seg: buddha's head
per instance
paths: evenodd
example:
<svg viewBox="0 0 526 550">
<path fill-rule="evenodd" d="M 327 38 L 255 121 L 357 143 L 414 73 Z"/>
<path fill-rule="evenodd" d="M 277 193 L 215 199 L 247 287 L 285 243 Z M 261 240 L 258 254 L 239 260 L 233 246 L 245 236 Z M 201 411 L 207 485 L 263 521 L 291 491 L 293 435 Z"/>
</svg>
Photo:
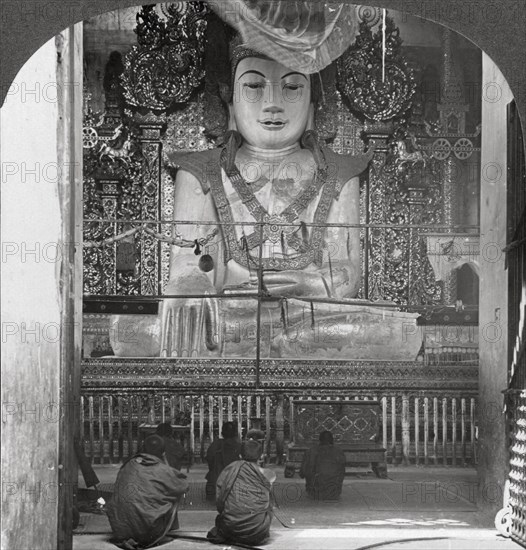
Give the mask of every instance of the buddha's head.
<svg viewBox="0 0 526 550">
<path fill-rule="evenodd" d="M 298 143 L 311 121 L 313 109 L 312 105 L 311 80 L 310 76 L 286 67 L 280 63 L 267 58 L 250 56 L 242 58 L 236 66 L 233 76 L 233 87 L 232 100 L 229 106 L 232 127 L 238 131 L 249 145 L 263 149 L 278 150 Z"/>
<path fill-rule="evenodd" d="M 218 34 L 218 42 L 208 42 L 207 51 L 204 121 L 206 135 L 221 143 L 227 129 L 237 129 L 248 144 L 267 149 L 279 149 L 298 142 L 306 129 L 316 129 L 323 140 L 331 139 L 336 133 L 335 118 L 332 106 L 335 96 L 334 71 L 330 68 L 316 74 L 304 74 L 293 67 L 284 65 L 246 46 L 239 35 L 222 40 Z M 287 118 L 287 123 L 279 124 Z M 222 47 L 214 47 L 218 43 Z"/>
</svg>

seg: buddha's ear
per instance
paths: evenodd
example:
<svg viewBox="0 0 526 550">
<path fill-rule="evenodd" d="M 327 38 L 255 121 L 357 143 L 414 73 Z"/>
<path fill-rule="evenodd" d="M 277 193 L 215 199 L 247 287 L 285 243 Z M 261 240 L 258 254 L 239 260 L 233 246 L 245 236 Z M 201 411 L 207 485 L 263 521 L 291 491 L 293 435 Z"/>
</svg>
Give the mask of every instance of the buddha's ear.
<svg viewBox="0 0 526 550">
<path fill-rule="evenodd" d="M 315 108 L 313 103 L 311 102 L 309 106 L 309 111 L 306 128 L 305 130 L 316 130 L 315 123 Z"/>
<path fill-rule="evenodd" d="M 237 125 L 235 120 L 234 113 L 233 104 L 229 102 L 228 107 L 228 111 L 229 115 L 228 120 L 228 130 L 233 130 L 237 131 Z"/>
</svg>

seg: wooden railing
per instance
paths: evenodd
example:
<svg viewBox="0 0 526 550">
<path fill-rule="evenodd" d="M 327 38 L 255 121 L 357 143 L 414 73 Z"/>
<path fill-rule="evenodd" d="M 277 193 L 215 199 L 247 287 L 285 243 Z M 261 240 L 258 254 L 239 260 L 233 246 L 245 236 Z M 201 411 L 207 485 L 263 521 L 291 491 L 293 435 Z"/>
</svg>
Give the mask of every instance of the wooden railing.
<svg viewBox="0 0 526 550">
<path fill-rule="evenodd" d="M 387 450 L 388 461 L 395 464 L 452 465 L 471 465 L 476 463 L 477 381 L 477 365 L 446 365 L 428 368 L 420 363 L 384 362 L 346 362 L 266 361 L 262 364 L 259 389 L 254 389 L 250 361 L 207 360 L 151 360 L 99 359 L 85 361 L 81 405 L 81 437 L 86 455 L 95 463 L 119 462 L 137 451 L 138 427 L 143 423 L 155 424 L 166 421 L 190 426 L 190 451 L 197 462 L 204 457 L 207 447 L 220 432 L 224 421 L 235 421 L 241 436 L 250 428 L 254 418 L 260 418 L 266 434 L 265 451 L 272 461 L 280 463 L 291 437 L 290 430 L 293 399 L 379 399 L 382 404 L 382 442 Z"/>
</svg>

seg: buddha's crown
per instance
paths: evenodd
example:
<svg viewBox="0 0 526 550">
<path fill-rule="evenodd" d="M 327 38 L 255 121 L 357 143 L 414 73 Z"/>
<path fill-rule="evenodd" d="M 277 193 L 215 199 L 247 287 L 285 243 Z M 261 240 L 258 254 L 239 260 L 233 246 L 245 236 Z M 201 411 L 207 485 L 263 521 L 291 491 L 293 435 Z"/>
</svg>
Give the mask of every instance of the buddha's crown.
<svg viewBox="0 0 526 550">
<path fill-rule="evenodd" d="M 233 83 L 236 68 L 240 61 L 248 57 L 255 57 L 265 59 L 270 59 L 268 56 L 248 46 L 243 40 L 240 34 L 236 33 L 230 42 L 229 49 L 229 53 L 231 68 L 231 80 Z"/>
</svg>

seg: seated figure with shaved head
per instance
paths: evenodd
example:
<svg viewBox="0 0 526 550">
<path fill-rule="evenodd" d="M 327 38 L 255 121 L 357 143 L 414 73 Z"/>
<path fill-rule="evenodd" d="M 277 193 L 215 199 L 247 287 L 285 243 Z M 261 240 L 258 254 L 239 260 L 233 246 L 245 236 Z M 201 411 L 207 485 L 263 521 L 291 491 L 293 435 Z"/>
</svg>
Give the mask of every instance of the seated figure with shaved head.
<svg viewBox="0 0 526 550">
<path fill-rule="evenodd" d="M 333 436 L 330 431 L 322 431 L 319 436 L 319 445 L 310 449 L 305 453 L 300 470 L 300 477 L 305 478 L 306 482 L 306 491 L 309 496 L 317 500 L 335 500 L 340 498 L 345 474 L 345 456 L 343 452 L 339 447 L 335 446 Z"/>
<path fill-rule="evenodd" d="M 222 438 L 214 440 L 207 450 L 206 458 L 208 466 L 208 471 L 206 475 L 206 495 L 207 499 L 214 501 L 216 496 L 215 492 L 217 479 L 224 468 L 233 462 L 239 459 L 241 452 L 241 443 L 237 436 L 237 431 L 233 422 L 227 422 L 223 424 L 221 431 Z"/>
<path fill-rule="evenodd" d="M 107 507 L 107 512 L 116 543 L 124 543 L 131 547 L 136 543 L 144 546 L 153 544 L 171 530 L 178 529 L 177 509 L 180 498 L 189 488 L 186 476 L 165 462 L 165 451 L 163 438 L 157 435 L 151 435 L 144 442 L 143 450 L 126 462 L 119 471 L 114 487 L 113 495 Z"/>
<path fill-rule="evenodd" d="M 217 543 L 226 542 L 254 545 L 263 543 L 269 536 L 272 517 L 270 495 L 271 487 L 276 479 L 276 474 L 270 469 L 260 467 L 257 463 L 261 456 L 262 450 L 260 443 L 254 440 L 248 440 L 243 443 L 241 451 L 242 460 L 238 460 L 226 466 L 217 479 L 217 491 L 216 504 L 218 512 L 215 523 L 215 527 L 208 532 L 208 538 Z"/>
</svg>

